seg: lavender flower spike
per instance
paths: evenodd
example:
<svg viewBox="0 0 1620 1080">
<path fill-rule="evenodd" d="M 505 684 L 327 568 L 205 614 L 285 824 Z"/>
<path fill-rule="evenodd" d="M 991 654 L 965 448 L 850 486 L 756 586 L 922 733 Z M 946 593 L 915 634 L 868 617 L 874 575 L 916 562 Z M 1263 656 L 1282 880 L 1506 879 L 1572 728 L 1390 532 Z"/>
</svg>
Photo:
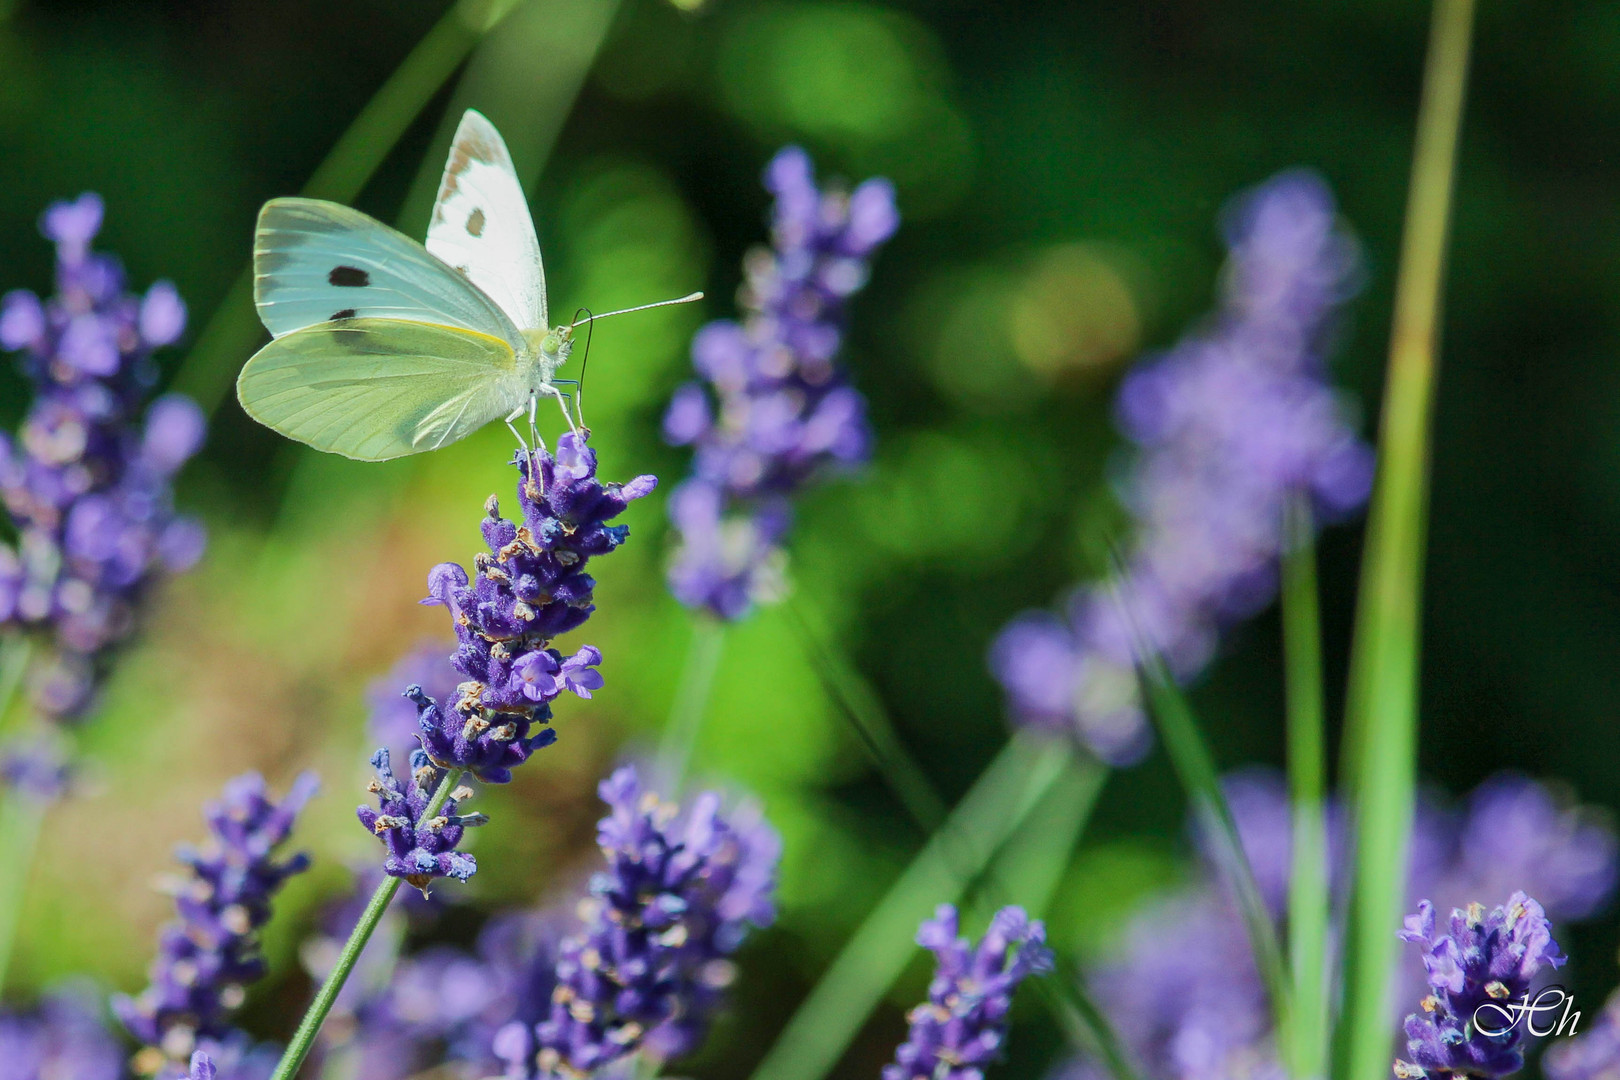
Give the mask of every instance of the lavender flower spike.
<svg viewBox="0 0 1620 1080">
<path fill-rule="evenodd" d="M 1308 499 L 1320 521 L 1340 519 L 1361 508 L 1371 489 L 1372 451 L 1356 434 L 1347 408 L 1329 381 L 1325 362 L 1339 310 L 1360 283 L 1357 245 L 1336 223 L 1332 195 L 1312 173 L 1291 170 L 1272 178 L 1228 208 L 1223 223 L 1229 250 L 1219 310 L 1168 352 L 1138 365 L 1124 380 L 1115 405 L 1119 426 L 1138 451 L 1120 483 L 1120 496 L 1136 523 L 1118 582 L 1083 584 L 1069 596 L 1063 614 L 1027 613 L 1014 619 L 992 646 L 989 665 L 1006 692 L 1009 711 L 1019 724 L 1072 733 L 1101 758 L 1113 764 L 1131 764 L 1149 749 L 1149 733 L 1135 674 L 1143 645 L 1154 650 L 1178 679 L 1191 679 L 1208 666 L 1223 629 L 1264 609 L 1276 593 L 1285 509 L 1294 498 Z"/>
<path fill-rule="evenodd" d="M 826 467 L 848 467 L 866 460 L 871 442 L 864 400 L 834 363 L 842 342 L 848 299 L 866 283 L 870 261 L 899 226 L 893 187 L 887 180 L 871 178 L 847 194 L 818 188 L 809 156 L 799 147 L 780 150 L 765 171 L 764 184 L 774 197 L 772 249 L 751 251 L 744 264 L 746 280 L 739 297 L 745 321 L 718 320 L 703 327 L 692 342 L 693 364 L 705 384 L 687 383 L 677 390 L 665 415 L 664 434 L 670 444 L 695 446 L 694 473 L 671 498 L 670 515 L 683 541 L 669 572 L 670 589 L 683 604 L 728 619 L 740 618 L 755 603 L 778 591 L 778 546 L 790 519 L 789 498 Z"/>
<path fill-rule="evenodd" d="M 201 849 L 182 848 L 178 856 L 190 870 L 190 878 L 176 883 L 176 904 L 180 918 L 162 931 L 149 985 L 139 996 L 114 998 L 113 1009 L 128 1031 L 149 1048 L 148 1057 L 184 1064 L 201 1040 L 225 1042 L 232 1034 L 228 1017 L 242 1003 L 245 985 L 266 974 L 256 933 L 270 918 L 272 897 L 286 880 L 309 866 L 308 855 L 299 854 L 277 861 L 276 851 L 289 835 L 300 810 L 319 784 L 313 772 L 300 775 L 279 804 L 270 798 L 262 776 L 250 772 L 228 782 L 221 800 L 205 808 L 212 837 Z"/>
<path fill-rule="evenodd" d="M 173 394 L 159 399 L 140 415 L 158 373 L 150 354 L 177 341 L 185 325 L 186 310 L 172 284 L 157 282 L 143 297 L 126 293 L 123 270 L 115 258 L 89 250 L 104 213 L 100 197 L 85 193 L 78 200 L 53 204 L 41 219 L 42 232 L 57 245 L 57 295 L 45 301 L 28 291 L 13 291 L 0 298 L 0 348 L 20 352 L 22 370 L 34 385 L 34 398 L 15 440 L 0 434 L 0 493 L 19 539 L 15 548 L 0 543 L 0 628 L 32 632 L 50 641 L 49 651 L 31 674 L 32 694 L 38 711 L 54 720 L 76 718 L 91 705 L 110 650 L 131 632 L 145 594 L 160 574 L 186 569 L 200 558 L 205 540 L 200 523 L 173 513 L 172 479 L 203 442 L 203 414 L 190 400 Z"/>
<path fill-rule="evenodd" d="M 1053 957 L 1045 945 L 1044 924 L 1030 920 L 1022 908 L 1010 905 L 997 912 L 978 948 L 958 935 L 958 915 L 954 906 L 939 905 L 934 919 L 922 923 L 916 942 L 935 953 L 937 966 L 927 1002 L 909 1013 L 911 1028 L 907 1039 L 897 1050 L 895 1063 L 885 1066 L 882 1080 L 982 1080 L 984 1066 L 1000 1056 L 1013 995 L 1026 977 L 1051 971 Z"/>
<path fill-rule="evenodd" d="M 217 1071 L 213 1061 L 206 1052 L 200 1050 L 193 1053 L 190 1062 L 188 1080 L 216 1080 Z"/>
<path fill-rule="evenodd" d="M 628 526 L 606 524 L 656 487 L 656 478 L 645 474 L 624 485 L 601 483 L 596 477 L 596 456 L 580 435 L 561 435 L 555 455 L 539 450 L 531 460 L 519 453 L 521 524 L 502 518 L 494 495 L 486 503 L 482 532 L 490 550 L 476 557 L 473 576 L 456 563 L 441 564 L 428 573 L 429 597 L 421 603 L 443 605 L 450 611 L 459 645 L 451 664 L 464 678 L 453 701 L 437 701 L 415 686 L 405 692 L 417 706 L 421 746 L 439 768 L 463 767 L 485 782 L 503 784 L 532 753 L 554 741 L 550 702 L 565 690 L 587 698 L 602 685 L 600 652 L 587 644 L 568 657 L 551 646 L 552 639 L 583 624 L 593 612 L 594 579 L 585 571 L 589 559 L 615 550 L 628 536 Z"/>
<path fill-rule="evenodd" d="M 426 894 L 433 878 L 450 877 L 464 882 L 476 872 L 476 858 L 456 850 L 466 828 L 487 823 L 483 814 L 457 815 L 458 803 L 472 796 L 471 788 L 458 787 L 433 818 L 422 819 L 442 775 L 420 748 L 412 754 L 410 785 L 402 785 L 391 769 L 389 750 L 381 747 L 371 759 L 378 776 L 367 789 L 378 798 L 379 809 L 360 805 L 356 812 L 362 824 L 382 841 L 389 853 L 382 868 L 390 876 L 402 878 Z"/>
<path fill-rule="evenodd" d="M 1521 891 L 1488 913 L 1478 902 L 1451 912 L 1448 933 L 1437 933 L 1434 907 L 1425 899 L 1416 914 L 1407 917 L 1400 939 L 1419 944 L 1432 994 L 1422 1001 L 1422 1012 L 1409 1015 L 1405 1022 L 1409 1060 L 1396 1060 L 1393 1074 L 1402 1080 L 1442 1080 L 1456 1074 L 1501 1078 L 1524 1067 L 1524 1026 L 1507 1007 L 1524 1000 L 1542 965 L 1559 966 L 1566 960 L 1559 952 L 1542 906 Z"/>
<path fill-rule="evenodd" d="M 532 1027 L 516 1020 L 497 1033 L 495 1048 L 513 1078 L 564 1077 L 578 1080 L 643 1048 L 662 1058 L 678 1056 L 697 1046 L 733 972 L 727 957 L 739 947 L 750 926 L 767 926 L 775 917 L 771 898 L 781 841 L 753 809 L 722 816 L 717 794 L 701 795 L 687 814 L 643 788 L 633 766 L 624 766 L 598 787 L 611 812 L 599 822 L 598 840 L 610 867 L 592 880 L 592 898 L 582 906 L 584 926 L 560 943 L 548 1016 Z"/>
</svg>

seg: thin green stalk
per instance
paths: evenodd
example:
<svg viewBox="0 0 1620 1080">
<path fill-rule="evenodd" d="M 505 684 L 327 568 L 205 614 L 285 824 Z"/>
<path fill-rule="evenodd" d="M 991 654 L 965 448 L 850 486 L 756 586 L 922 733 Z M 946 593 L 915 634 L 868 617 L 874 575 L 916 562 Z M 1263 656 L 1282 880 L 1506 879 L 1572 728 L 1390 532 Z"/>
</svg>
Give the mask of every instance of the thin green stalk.
<svg viewBox="0 0 1620 1080">
<path fill-rule="evenodd" d="M 668 719 L 664 728 L 658 756 L 663 782 L 668 785 L 671 798 L 678 795 L 698 738 L 723 649 L 725 625 L 718 618 L 700 614 L 695 620 L 685 662 Z"/>
<path fill-rule="evenodd" d="M 382 918 L 402 879 L 387 875 L 373 895 L 344 946 L 331 972 L 320 988 L 287 1046 L 271 1080 L 293 1080 L 312 1047 L 320 1029 L 366 945 Z M 424 819 L 433 817 L 448 799 L 465 770 L 457 768 L 447 771 L 421 815 Z"/>
<path fill-rule="evenodd" d="M 1065 743 L 1039 743 L 1027 736 L 1015 736 L 985 771 L 847 943 L 787 1025 L 753 1074 L 753 1080 L 821 1080 L 836 1064 L 887 989 L 911 960 L 915 930 L 939 903 L 955 902 L 1065 772 L 1076 767 L 1074 751 Z"/>
<path fill-rule="evenodd" d="M 1346 764 L 1355 825 L 1353 875 L 1347 921 L 1345 995 L 1338 1074 L 1346 1080 L 1376 1080 L 1387 1075 L 1392 1034 L 1389 990 L 1400 922 L 1415 789 L 1421 595 L 1426 529 L 1430 440 L 1445 254 L 1469 58 L 1473 0 L 1437 0 L 1433 15 L 1399 268 L 1378 453 L 1379 467 L 1371 504 L 1357 608 L 1346 709 Z"/>
<path fill-rule="evenodd" d="M 1279 1049 L 1285 1061 L 1291 1059 L 1292 993 L 1275 926 L 1261 894 L 1220 783 L 1213 755 L 1201 732 L 1190 705 L 1160 659 L 1138 630 L 1136 635 L 1142 677 L 1151 712 L 1171 763 L 1188 797 L 1203 834 L 1213 847 L 1213 854 L 1237 900 L 1257 966 L 1267 990 L 1275 1022 Z M 1126 619 L 1132 618 L 1127 606 Z"/>
<path fill-rule="evenodd" d="M 507 14 L 515 0 L 461 0 L 435 24 L 355 118 L 300 191 L 304 196 L 350 202 L 357 196 L 423 108 L 427 106 L 481 38 Z M 253 309 L 252 265 L 239 274 L 175 374 L 172 388 L 192 397 L 210 415 L 227 395 L 240 362 L 253 350 L 263 333 Z"/>
<path fill-rule="evenodd" d="M 825 647 L 798 603 L 791 600 L 782 606 L 790 624 L 826 693 L 852 725 L 879 772 L 910 817 L 929 832 L 935 830 L 945 818 L 948 809 L 923 770 L 905 748 L 892 723 L 869 684 L 840 650 Z"/>
<path fill-rule="evenodd" d="M 1298 1080 L 1326 1077 L 1330 1047 L 1330 1012 L 1326 966 L 1330 908 L 1325 815 L 1325 716 L 1318 593 L 1311 512 L 1305 498 L 1294 497 L 1285 509 L 1285 550 L 1282 561 L 1282 608 L 1287 710 L 1287 761 L 1292 812 L 1292 866 L 1288 906 L 1288 947 L 1294 996 L 1291 1074 Z"/>
<path fill-rule="evenodd" d="M 7 838 L 9 871 L 0 877 L 0 990 L 5 986 L 21 920 L 29 880 L 46 812 L 39 800 L 14 787 L 8 790 L 0 807 L 0 834 Z"/>
<path fill-rule="evenodd" d="M 15 787 L 11 787 L 0 802 L 0 835 L 6 836 L 11 849 L 10 870 L 0 880 L 0 991 L 4 990 L 9 972 L 31 872 L 46 809 Z M 21 633 L 8 633 L 0 643 L 0 724 L 7 719 L 23 681 L 33 643 Z"/>
</svg>

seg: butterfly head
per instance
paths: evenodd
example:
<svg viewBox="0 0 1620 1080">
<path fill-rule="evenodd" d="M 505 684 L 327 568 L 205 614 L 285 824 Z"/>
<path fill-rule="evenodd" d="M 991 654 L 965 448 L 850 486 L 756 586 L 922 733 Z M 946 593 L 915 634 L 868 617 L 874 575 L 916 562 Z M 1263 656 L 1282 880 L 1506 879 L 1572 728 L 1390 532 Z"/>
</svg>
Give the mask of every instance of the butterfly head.
<svg viewBox="0 0 1620 1080">
<path fill-rule="evenodd" d="M 536 358 L 548 381 L 551 373 L 566 362 L 570 357 L 574 344 L 574 332 L 572 327 L 563 325 L 547 331 L 532 330 L 524 333 L 534 351 Z"/>
</svg>

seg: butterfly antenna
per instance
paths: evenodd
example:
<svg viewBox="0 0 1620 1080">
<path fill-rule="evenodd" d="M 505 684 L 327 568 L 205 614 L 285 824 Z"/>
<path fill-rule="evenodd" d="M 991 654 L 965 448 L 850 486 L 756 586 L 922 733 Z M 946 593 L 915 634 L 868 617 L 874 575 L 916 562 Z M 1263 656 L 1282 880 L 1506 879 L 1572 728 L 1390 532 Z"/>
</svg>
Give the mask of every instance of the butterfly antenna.
<svg viewBox="0 0 1620 1080">
<path fill-rule="evenodd" d="M 581 428 L 590 431 L 582 416 L 583 392 L 595 317 L 588 308 L 579 308 L 575 314 L 575 322 L 571 325 L 576 326 L 583 322 L 587 325 L 587 336 L 581 361 L 578 384 L 576 388 L 576 414 Z M 584 312 L 584 318 L 579 317 Z"/>
<path fill-rule="evenodd" d="M 700 290 L 679 298 L 661 301 L 608 312 L 597 315 L 587 312 L 585 318 L 577 320 L 570 325 L 570 329 L 577 327 L 582 322 L 592 322 L 599 319 L 656 308 L 687 303 L 702 299 L 704 295 Z"/>
</svg>

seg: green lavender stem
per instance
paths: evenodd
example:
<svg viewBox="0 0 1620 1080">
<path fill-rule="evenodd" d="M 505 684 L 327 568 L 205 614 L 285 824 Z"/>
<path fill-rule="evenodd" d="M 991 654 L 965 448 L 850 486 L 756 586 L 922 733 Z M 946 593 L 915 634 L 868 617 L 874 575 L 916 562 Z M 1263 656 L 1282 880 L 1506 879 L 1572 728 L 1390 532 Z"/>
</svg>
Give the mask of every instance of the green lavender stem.
<svg viewBox="0 0 1620 1080">
<path fill-rule="evenodd" d="M 1347 924 L 1345 1002 L 1339 1075 L 1346 1080 L 1380 1080 L 1388 1075 L 1392 1017 L 1388 997 L 1400 923 L 1415 789 L 1421 593 L 1426 533 L 1430 438 L 1445 253 L 1468 65 L 1473 0 L 1438 0 L 1433 15 L 1399 269 L 1378 452 L 1379 468 L 1371 503 L 1356 616 L 1346 711 L 1346 759 L 1355 825 L 1353 874 Z"/>
<path fill-rule="evenodd" d="M 387 875 L 371 898 L 345 944 L 332 970 L 315 996 L 283 1054 L 271 1080 L 292 1080 L 310 1051 L 317 1036 L 353 968 L 384 915 L 402 879 Z M 441 781 L 420 817 L 425 820 L 433 817 L 448 799 L 465 770 L 457 768 L 449 770 Z"/>
<path fill-rule="evenodd" d="M 678 795 L 699 735 L 722 652 L 724 640 L 724 623 L 711 616 L 701 613 L 695 620 L 685 662 L 662 738 L 658 758 L 665 782 L 669 785 L 671 798 Z"/>
<path fill-rule="evenodd" d="M 1325 723 L 1318 592 L 1310 506 L 1303 497 L 1295 497 L 1285 509 L 1285 550 L 1282 562 L 1282 605 L 1287 711 L 1287 761 L 1292 812 L 1292 866 L 1288 906 L 1288 947 L 1294 996 L 1290 1072 L 1298 1080 L 1327 1076 L 1330 1015 L 1326 966 L 1329 908 L 1325 798 Z"/>
<path fill-rule="evenodd" d="M 1278 1045 L 1284 1060 L 1291 1060 L 1292 992 L 1276 930 L 1239 837 L 1235 820 L 1220 784 L 1214 757 L 1200 730 L 1191 706 L 1139 629 L 1130 610 L 1121 599 L 1127 621 L 1132 624 L 1143 685 L 1159 735 L 1205 836 L 1213 847 L 1216 862 L 1234 892 L 1259 972 L 1265 985 L 1275 1021 Z"/>
<path fill-rule="evenodd" d="M 0 835 L 6 836 L 11 847 L 10 869 L 0 880 L 0 992 L 4 989 L 9 971 L 44 816 L 44 809 L 26 793 L 12 787 L 0 803 Z M 10 633 L 0 644 L 0 724 L 8 717 L 22 683 L 32 645 L 22 634 Z"/>
<path fill-rule="evenodd" d="M 45 809 L 26 793 L 14 788 L 8 791 L 0 808 L 0 834 L 7 838 L 9 867 L 7 873 L 0 876 L 0 990 L 5 986 L 21 921 L 26 892 L 45 816 Z"/>
</svg>

